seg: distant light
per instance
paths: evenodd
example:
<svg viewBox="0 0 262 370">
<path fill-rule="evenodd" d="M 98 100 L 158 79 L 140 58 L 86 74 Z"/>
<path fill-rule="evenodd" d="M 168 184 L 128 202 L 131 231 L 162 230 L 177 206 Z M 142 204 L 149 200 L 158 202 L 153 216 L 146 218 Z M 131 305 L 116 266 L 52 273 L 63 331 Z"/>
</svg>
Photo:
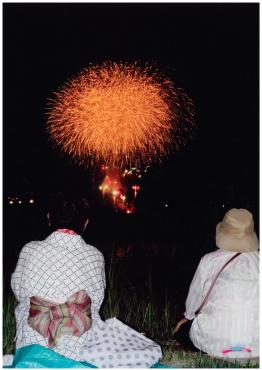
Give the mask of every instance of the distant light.
<svg viewBox="0 0 262 370">
<path fill-rule="evenodd" d="M 12 205 L 14 203 L 13 200 L 10 200 L 9 203 L 10 204 Z"/>
<path fill-rule="evenodd" d="M 20 200 L 17 202 L 20 204 L 22 204 L 22 201 Z"/>
<path fill-rule="evenodd" d="M 166 209 L 168 206 L 168 204 L 165 204 Z"/>
<path fill-rule="evenodd" d="M 29 202 L 31 204 L 35 203 L 34 202 L 34 199 L 30 199 Z"/>
<path fill-rule="evenodd" d="M 225 206 L 223 203 L 222 205 L 223 209 Z"/>
</svg>

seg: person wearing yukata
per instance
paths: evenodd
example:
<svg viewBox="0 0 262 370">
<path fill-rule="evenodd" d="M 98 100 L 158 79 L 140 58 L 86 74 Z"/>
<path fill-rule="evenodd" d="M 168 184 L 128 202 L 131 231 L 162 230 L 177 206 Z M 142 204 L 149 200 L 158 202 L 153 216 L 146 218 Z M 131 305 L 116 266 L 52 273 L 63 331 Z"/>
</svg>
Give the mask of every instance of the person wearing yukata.
<svg viewBox="0 0 262 370">
<path fill-rule="evenodd" d="M 178 323 L 175 330 L 177 333 L 181 330 L 187 343 L 191 343 L 193 349 L 200 350 L 210 355 L 223 358 L 246 359 L 259 356 L 259 265 L 258 240 L 254 228 L 253 216 L 247 209 L 232 209 L 225 214 L 222 221 L 216 226 L 216 243 L 218 250 L 207 254 L 201 259 L 190 286 L 186 302 L 186 310 L 183 318 Z M 231 258 L 231 261 L 218 276 L 215 284 L 205 304 L 196 316 L 196 312 L 206 296 L 218 272 Z M 189 320 L 193 321 L 190 329 Z M 183 325 L 188 328 L 184 331 Z"/>
<path fill-rule="evenodd" d="M 15 308 L 16 326 L 16 349 L 35 344 L 46 347 L 67 358 L 74 360 L 88 363 L 96 367 L 103 368 L 133 367 L 137 368 L 150 367 L 159 361 L 162 355 L 160 346 L 148 338 L 142 335 L 115 318 L 102 321 L 99 312 L 103 299 L 106 286 L 104 258 L 101 252 L 93 246 L 86 244 L 81 235 L 85 230 L 88 224 L 90 216 L 90 208 L 85 198 L 67 198 L 59 195 L 52 204 L 48 213 L 48 220 L 54 231 L 43 241 L 33 241 L 25 245 L 21 251 L 17 265 L 11 279 L 11 286 L 19 305 Z"/>
</svg>

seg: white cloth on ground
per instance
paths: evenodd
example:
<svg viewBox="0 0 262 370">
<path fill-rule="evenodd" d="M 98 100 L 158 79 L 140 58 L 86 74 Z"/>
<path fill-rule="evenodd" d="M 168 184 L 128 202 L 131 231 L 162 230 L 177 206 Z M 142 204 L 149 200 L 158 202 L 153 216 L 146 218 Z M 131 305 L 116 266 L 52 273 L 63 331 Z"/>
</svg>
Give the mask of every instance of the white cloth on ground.
<svg viewBox="0 0 262 370">
<path fill-rule="evenodd" d="M 17 329 L 16 342 L 16 349 L 31 344 L 39 344 L 47 347 L 47 340 L 29 326 L 27 321 L 30 305 L 30 296 L 38 296 L 65 300 L 78 290 L 85 289 L 91 298 L 92 326 L 90 330 L 79 337 L 73 336 L 63 336 L 58 346 L 54 348 L 56 352 L 66 357 L 79 361 L 87 361 L 98 367 L 149 367 L 160 360 L 162 353 L 159 345 L 135 331 L 116 319 L 110 319 L 102 322 L 99 311 L 104 298 L 105 280 L 104 257 L 96 248 L 85 243 L 81 236 L 55 231 L 43 241 L 36 241 L 26 244 L 21 251 L 15 271 L 12 275 L 11 284 L 14 293 L 19 303 L 15 311 Z M 93 348 L 98 353 L 94 355 Z"/>
<path fill-rule="evenodd" d="M 219 277 L 206 304 L 196 318 L 194 313 L 198 308 L 202 302 L 213 281 L 215 276 L 220 269 L 235 253 L 219 249 L 219 250 L 205 255 L 201 260 L 190 286 L 188 296 L 186 302 L 186 310 L 185 317 L 189 319 L 195 318 L 191 327 L 190 333 L 190 337 L 195 346 L 201 350 L 211 355 L 221 357 L 238 358 L 255 357 L 259 356 L 259 252 L 253 252 L 243 253 L 228 265 Z M 223 350 L 229 350 L 233 347 L 236 350 L 223 354 Z M 251 350 L 251 352 L 240 351 L 241 347 Z"/>
<path fill-rule="evenodd" d="M 10 366 L 12 365 L 13 361 L 14 355 L 3 355 L 2 361 L 2 365 L 3 367 Z"/>
</svg>

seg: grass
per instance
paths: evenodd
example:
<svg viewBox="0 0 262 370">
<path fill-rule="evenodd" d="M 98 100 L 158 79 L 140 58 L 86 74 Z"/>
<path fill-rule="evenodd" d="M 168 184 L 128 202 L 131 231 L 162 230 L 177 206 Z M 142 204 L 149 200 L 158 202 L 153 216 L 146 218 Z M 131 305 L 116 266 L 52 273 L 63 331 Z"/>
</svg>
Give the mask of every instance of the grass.
<svg viewBox="0 0 262 370">
<path fill-rule="evenodd" d="M 2 343 L 3 347 L 3 353 L 6 354 L 10 354 L 14 353 L 15 347 L 15 343 L 14 341 L 16 330 L 14 311 L 16 303 L 14 296 L 11 294 L 6 298 L 4 299 L 3 310 L 3 339 Z"/>
<path fill-rule="evenodd" d="M 158 297 L 154 289 L 150 272 L 146 274 L 147 277 L 139 287 L 133 285 L 126 275 L 125 264 L 120 259 L 116 259 L 112 253 L 109 259 L 108 264 L 109 268 L 107 274 L 107 291 L 104 303 L 101 310 L 101 314 L 104 319 L 115 317 L 124 322 L 136 330 L 143 333 L 160 344 L 163 351 L 163 358 L 161 362 L 170 366 L 182 368 L 259 368 L 259 363 L 251 363 L 241 364 L 237 362 L 231 362 L 209 357 L 200 353 L 191 353 L 178 349 L 174 340 L 174 328 L 178 318 L 178 314 L 175 303 L 172 300 L 172 293 L 165 289 L 163 294 Z M 3 314 L 3 354 L 12 354 L 15 350 L 14 340 L 15 334 L 15 325 L 14 310 L 16 302 L 14 297 L 10 294 L 4 301 Z"/>
<path fill-rule="evenodd" d="M 120 263 L 111 257 L 109 267 L 107 285 L 107 293 L 104 306 L 102 308 L 102 317 L 105 319 L 112 317 L 116 317 L 138 331 L 144 333 L 149 337 L 157 341 L 172 337 L 173 339 L 175 324 L 177 320 L 177 313 L 174 309 L 168 296 L 168 291 L 166 290 L 162 298 L 156 298 L 152 284 L 152 280 L 149 274 L 146 280 L 138 287 L 133 286 L 126 276 L 122 269 L 121 262 Z"/>
<path fill-rule="evenodd" d="M 162 362 L 170 366 L 174 365 L 175 367 L 184 368 L 259 368 L 259 364 L 255 361 L 248 361 L 244 364 L 237 361 L 232 361 L 232 362 L 221 359 L 210 357 L 204 354 L 200 353 L 194 353 L 181 350 L 173 350 L 169 348 L 165 348 L 163 357 Z"/>
</svg>

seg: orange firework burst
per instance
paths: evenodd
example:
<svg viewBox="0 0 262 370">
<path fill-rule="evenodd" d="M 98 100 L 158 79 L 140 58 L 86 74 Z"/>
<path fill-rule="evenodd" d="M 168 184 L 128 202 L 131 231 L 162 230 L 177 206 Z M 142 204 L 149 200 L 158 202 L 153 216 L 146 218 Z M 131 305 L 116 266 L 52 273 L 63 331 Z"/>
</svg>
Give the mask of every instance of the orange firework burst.
<svg viewBox="0 0 262 370">
<path fill-rule="evenodd" d="M 137 165 L 142 162 L 146 165 L 165 156 L 173 145 L 177 147 L 185 141 L 185 132 L 190 132 L 193 122 L 193 103 L 181 89 L 177 89 L 172 82 L 150 67 L 141 68 L 138 64 L 116 63 L 106 62 L 100 66 L 96 65 L 83 70 L 77 77 L 70 80 L 56 93 L 48 113 L 48 129 L 53 140 L 64 151 L 81 163 L 85 163 L 89 161 L 98 162 L 102 161 L 112 166 Z"/>
</svg>

